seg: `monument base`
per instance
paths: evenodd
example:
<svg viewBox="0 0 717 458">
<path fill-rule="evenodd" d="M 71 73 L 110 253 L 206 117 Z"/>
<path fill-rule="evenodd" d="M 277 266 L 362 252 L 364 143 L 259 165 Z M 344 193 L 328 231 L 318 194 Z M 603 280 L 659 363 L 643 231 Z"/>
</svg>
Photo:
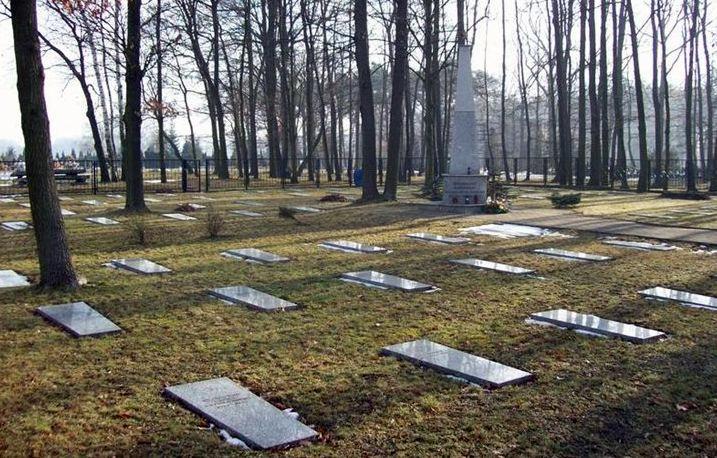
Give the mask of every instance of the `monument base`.
<svg viewBox="0 0 717 458">
<path fill-rule="evenodd" d="M 442 204 L 452 206 L 485 206 L 487 199 L 488 175 L 456 175 L 452 174 L 450 175 L 444 175 L 444 187 Z"/>
</svg>

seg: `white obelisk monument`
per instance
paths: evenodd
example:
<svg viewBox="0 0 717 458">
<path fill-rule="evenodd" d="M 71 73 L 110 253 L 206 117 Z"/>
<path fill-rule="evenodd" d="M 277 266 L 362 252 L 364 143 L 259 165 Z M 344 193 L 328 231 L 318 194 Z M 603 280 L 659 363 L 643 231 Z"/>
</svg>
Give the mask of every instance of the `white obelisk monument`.
<svg viewBox="0 0 717 458">
<path fill-rule="evenodd" d="M 480 174 L 481 169 L 484 159 L 477 136 L 476 106 L 473 93 L 471 62 L 471 46 L 460 44 L 458 48 L 458 61 L 452 143 L 449 168 L 448 174 L 444 175 L 444 185 L 443 204 L 455 206 L 473 206 L 482 207 L 486 204 L 488 176 Z"/>
</svg>

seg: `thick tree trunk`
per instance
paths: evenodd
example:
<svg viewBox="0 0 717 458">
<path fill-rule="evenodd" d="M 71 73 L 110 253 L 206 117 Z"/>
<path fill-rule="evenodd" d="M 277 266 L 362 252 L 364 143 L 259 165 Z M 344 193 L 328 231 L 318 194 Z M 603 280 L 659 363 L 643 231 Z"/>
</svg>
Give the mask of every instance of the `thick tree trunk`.
<svg viewBox="0 0 717 458">
<path fill-rule="evenodd" d="M 601 165 L 600 184 L 603 186 L 609 186 L 609 173 L 610 139 L 609 120 L 608 89 L 607 41 L 607 32 L 608 0 L 602 0 L 600 9 L 601 13 L 600 30 L 600 51 L 599 64 L 600 68 L 599 87 L 600 108 L 601 116 L 601 159 L 602 157 Z"/>
<path fill-rule="evenodd" d="M 631 0 L 627 0 L 626 3 L 627 14 L 631 29 L 630 33 L 633 57 L 633 62 L 635 77 L 635 86 L 638 122 L 638 132 L 640 155 L 640 170 L 637 191 L 642 192 L 648 191 L 649 185 L 649 174 L 648 161 L 646 123 L 644 100 L 639 62 L 637 31 L 635 23 Z"/>
<path fill-rule="evenodd" d="M 625 20 L 624 3 L 622 3 L 620 9 L 618 17 L 617 9 L 617 5 L 613 5 L 613 26 L 614 48 L 613 71 L 613 102 L 615 115 L 615 136 L 617 156 L 617 161 L 616 169 L 613 173 L 613 179 L 616 174 L 620 180 L 620 189 L 628 189 L 626 154 L 624 132 L 623 91 L 622 64 L 623 49 L 625 33 Z"/>
<path fill-rule="evenodd" d="M 158 149 L 160 172 L 160 179 L 161 183 L 167 183 L 166 164 L 164 134 L 164 117 L 163 94 L 163 78 L 162 69 L 163 61 L 161 35 L 161 15 L 162 5 L 161 0 L 157 0 L 157 9 L 155 21 L 155 41 L 156 39 L 155 49 L 157 61 L 157 103 L 156 112 L 158 131 Z"/>
<path fill-rule="evenodd" d="M 596 84 L 597 73 L 596 68 L 597 52 L 595 22 L 595 15 L 597 11 L 595 5 L 595 0 L 589 0 L 589 22 L 588 20 L 590 50 L 588 64 L 588 88 L 591 124 L 590 125 L 591 130 L 590 155 L 590 173 L 589 186 L 599 186 L 601 177 L 601 148 L 600 143 L 601 139 L 600 132 L 601 125 L 600 120 L 600 109 Z"/>
<path fill-rule="evenodd" d="M 73 268 L 51 164 L 52 155 L 49 123 L 44 95 L 44 73 L 37 29 L 36 0 L 12 0 L 10 3 L 16 65 L 18 98 L 21 111 L 21 121 L 25 145 L 25 159 L 32 218 L 40 268 L 40 285 L 47 287 L 75 287 L 80 286 Z"/>
<path fill-rule="evenodd" d="M 505 174 L 506 181 L 511 181 L 510 169 L 508 161 L 508 156 L 506 144 L 506 77 L 506 28 L 505 5 L 505 0 L 501 0 L 502 22 L 502 61 L 501 84 L 501 148 L 503 163 L 503 167 Z"/>
<path fill-rule="evenodd" d="M 580 55 L 578 69 L 578 78 L 579 82 L 578 86 L 578 160 L 576 174 L 576 184 L 579 188 L 583 188 L 585 184 L 586 139 L 586 120 L 585 71 L 586 37 L 587 7 L 586 0 L 580 0 L 580 38 L 579 51 Z"/>
<path fill-rule="evenodd" d="M 572 164 L 570 122 L 570 115 L 568 107 L 568 102 L 567 73 L 562 42 L 562 35 L 560 25 L 561 11 L 557 0 L 552 0 L 553 8 L 553 28 L 555 32 L 555 45 L 556 69 L 558 96 L 558 121 L 560 145 L 559 178 L 561 185 L 565 185 L 572 184 Z"/>
</svg>

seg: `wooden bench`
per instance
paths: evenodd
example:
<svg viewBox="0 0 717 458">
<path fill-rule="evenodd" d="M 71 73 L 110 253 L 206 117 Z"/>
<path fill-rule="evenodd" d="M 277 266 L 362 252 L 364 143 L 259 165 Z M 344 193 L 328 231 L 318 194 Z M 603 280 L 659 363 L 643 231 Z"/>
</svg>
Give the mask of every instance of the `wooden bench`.
<svg viewBox="0 0 717 458">
<path fill-rule="evenodd" d="M 56 181 L 68 181 L 76 183 L 86 183 L 90 175 L 87 173 L 85 168 L 79 168 L 75 169 L 55 169 L 53 172 Z M 24 171 L 15 171 L 12 175 L 16 177 L 16 185 L 27 185 L 28 181 L 28 178 Z"/>
</svg>

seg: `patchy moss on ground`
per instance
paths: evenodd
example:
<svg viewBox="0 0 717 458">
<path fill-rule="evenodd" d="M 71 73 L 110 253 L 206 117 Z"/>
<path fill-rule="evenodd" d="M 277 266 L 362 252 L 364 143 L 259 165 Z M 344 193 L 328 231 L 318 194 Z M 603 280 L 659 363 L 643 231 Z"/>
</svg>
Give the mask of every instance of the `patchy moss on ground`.
<svg viewBox="0 0 717 458">
<path fill-rule="evenodd" d="M 137 244 L 126 225 L 104 227 L 81 220 L 90 214 L 113 217 L 125 224 L 128 217 L 118 210 L 123 202 L 101 197 L 108 204 L 101 208 L 81 204 L 82 195 L 62 204 L 79 215 L 65 219 L 76 266 L 89 284 L 72 292 L 0 291 L 0 455 L 241 456 L 248 453 L 225 445 L 202 419 L 160 395 L 163 386 L 226 375 L 281 408 L 292 407 L 323 436 L 321 442 L 280 452 L 289 456 L 585 456 L 714 456 L 717 448 L 717 313 L 641 299 L 636 291 L 656 284 L 717 296 L 716 257 L 692 252 L 690 244 L 668 253 L 632 251 L 604 245 L 594 235 L 581 233 L 570 239 L 535 238 L 506 240 L 476 236 L 469 245 L 445 246 L 409 239 L 404 235 L 417 230 L 455 236 L 459 228 L 496 221 L 494 215 L 433 215 L 423 208 L 399 203 L 368 205 L 317 202 L 325 191 L 310 191 L 309 198 L 277 193 L 210 193 L 211 202 L 183 194 L 150 204 L 148 245 Z M 492 390 L 457 383 L 434 372 L 378 355 L 382 346 L 422 337 L 535 373 L 535 382 Z M 524 323 L 529 313 L 560 307 L 662 330 L 670 337 L 654 344 L 637 345 Z M 77 340 L 32 313 L 37 306 L 84 300 L 124 329 L 119 335 Z M 225 304 L 206 295 L 209 288 L 245 284 L 303 305 L 299 311 L 265 314 Z M 336 280 L 343 271 L 373 269 L 440 286 L 438 294 L 413 294 L 372 289 Z M 13 269 L 34 278 L 38 275 L 32 232 L 0 232 L 3 251 L 0 269 Z M 221 235 L 211 240 L 205 225 L 206 210 L 191 212 L 199 221 L 177 222 L 159 216 L 186 202 L 210 204 L 227 218 Z M 508 276 L 450 264 L 449 258 L 477 257 L 535 269 L 543 279 Z M 142 256 L 173 269 L 171 274 L 145 277 L 102 267 L 110 258 Z M 291 257 L 291 262 L 274 266 L 248 264 L 219 256 L 224 249 L 254 247 Z M 613 261 L 593 265 L 532 255 L 531 249 L 550 246 L 613 256 Z M 319 241 L 343 238 L 392 248 L 391 254 L 359 255 L 320 249 Z M 278 206 L 297 204 L 325 209 L 321 214 L 297 214 L 298 221 L 278 217 Z M 0 203 L 1 220 L 29 219 L 28 209 Z M 240 217 L 227 212 L 235 208 L 265 213 L 263 218 Z M 583 199 L 593 208 L 612 205 L 586 193 Z M 262 207 L 233 204 L 238 199 L 260 202 Z M 533 200 L 518 200 L 516 205 L 536 205 Z"/>
</svg>

